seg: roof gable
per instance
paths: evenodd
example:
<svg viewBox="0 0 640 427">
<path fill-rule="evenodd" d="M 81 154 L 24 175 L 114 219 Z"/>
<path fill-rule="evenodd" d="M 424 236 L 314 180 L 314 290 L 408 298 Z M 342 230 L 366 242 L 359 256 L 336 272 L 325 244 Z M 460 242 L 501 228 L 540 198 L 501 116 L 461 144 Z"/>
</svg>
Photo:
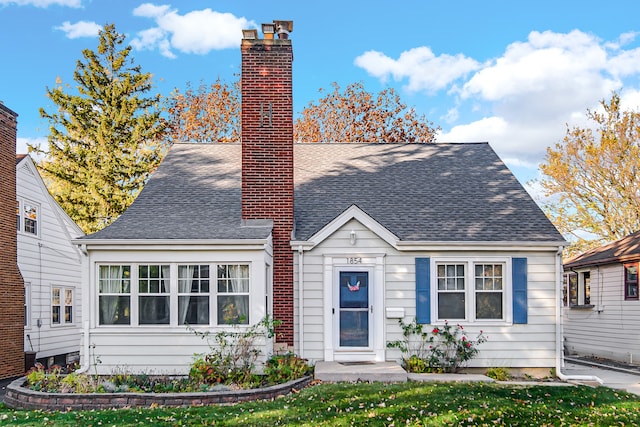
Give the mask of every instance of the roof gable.
<svg viewBox="0 0 640 427">
<path fill-rule="evenodd" d="M 327 224 L 320 230 L 308 239 L 312 246 L 316 246 L 328 238 L 351 220 L 355 219 L 377 235 L 383 240 L 391 246 L 395 246 L 399 238 L 382 226 L 373 218 L 368 215 L 356 205 L 352 205 Z"/>
</svg>

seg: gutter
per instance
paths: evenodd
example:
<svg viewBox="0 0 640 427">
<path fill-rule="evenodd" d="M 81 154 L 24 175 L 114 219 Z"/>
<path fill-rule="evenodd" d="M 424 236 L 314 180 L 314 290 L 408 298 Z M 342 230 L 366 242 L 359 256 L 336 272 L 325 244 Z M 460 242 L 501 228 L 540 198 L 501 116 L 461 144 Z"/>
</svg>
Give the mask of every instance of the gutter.
<svg viewBox="0 0 640 427">
<path fill-rule="evenodd" d="M 560 302 L 562 299 L 562 288 L 560 284 L 562 280 L 562 247 L 559 247 L 556 256 L 556 376 L 561 380 L 566 382 L 579 381 L 589 381 L 596 382 L 602 385 L 605 382 L 597 376 L 587 375 L 567 375 L 561 372 L 564 366 L 563 345 L 562 309 Z"/>
</svg>

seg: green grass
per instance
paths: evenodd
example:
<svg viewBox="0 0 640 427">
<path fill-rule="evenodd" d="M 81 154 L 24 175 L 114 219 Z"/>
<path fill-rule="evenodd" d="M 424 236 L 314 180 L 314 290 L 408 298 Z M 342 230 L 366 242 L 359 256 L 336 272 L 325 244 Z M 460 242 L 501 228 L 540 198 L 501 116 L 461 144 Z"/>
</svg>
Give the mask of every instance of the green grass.
<svg viewBox="0 0 640 427">
<path fill-rule="evenodd" d="M 498 425 L 523 426 L 640 425 L 640 400 L 637 396 L 604 387 L 515 386 L 477 383 L 409 383 L 392 385 L 362 383 L 358 384 L 321 384 L 307 388 L 298 393 L 268 401 L 249 402 L 235 405 L 181 408 L 123 409 L 117 410 L 63 412 L 15 411 L 0 404 L 0 426 L 206 426 L 272 426 L 284 425 L 317 426 L 358 426 L 362 425 L 381 426 L 441 426 L 445 425 L 464 426 L 493 426 Z"/>
</svg>

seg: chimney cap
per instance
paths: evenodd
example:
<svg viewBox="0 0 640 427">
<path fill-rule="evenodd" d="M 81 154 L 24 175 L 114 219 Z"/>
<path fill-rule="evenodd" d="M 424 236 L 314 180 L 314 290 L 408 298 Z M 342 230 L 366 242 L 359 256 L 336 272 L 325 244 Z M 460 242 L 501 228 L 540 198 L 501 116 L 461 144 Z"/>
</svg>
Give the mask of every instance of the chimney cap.
<svg viewBox="0 0 640 427">
<path fill-rule="evenodd" d="M 278 38 L 284 39 L 288 39 L 288 34 L 293 31 L 293 21 L 279 20 L 274 20 L 275 27 L 278 34 Z"/>
<path fill-rule="evenodd" d="M 258 39 L 258 33 L 256 29 L 242 29 L 243 39 L 249 39 L 253 40 Z"/>
</svg>

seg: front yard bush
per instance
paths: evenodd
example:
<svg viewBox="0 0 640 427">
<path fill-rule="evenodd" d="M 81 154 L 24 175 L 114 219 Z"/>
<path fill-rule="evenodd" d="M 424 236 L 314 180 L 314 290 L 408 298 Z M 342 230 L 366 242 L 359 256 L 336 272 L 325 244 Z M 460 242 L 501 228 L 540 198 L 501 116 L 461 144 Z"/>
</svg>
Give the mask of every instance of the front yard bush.
<svg viewBox="0 0 640 427">
<path fill-rule="evenodd" d="M 403 331 L 403 338 L 386 344 L 388 348 L 398 348 L 402 353 L 402 366 L 410 373 L 455 373 L 478 354 L 479 350 L 477 346 L 487 341 L 481 330 L 475 340 L 469 339 L 463 329 L 462 325 L 452 325 L 445 321 L 444 325 L 434 327 L 429 331 L 424 329 L 432 326 L 417 323 L 416 319 L 407 324 L 400 318 L 399 323 Z"/>
<path fill-rule="evenodd" d="M 229 329 L 211 334 L 192 331 L 197 335 L 208 341 L 209 349 L 208 353 L 196 355 L 187 377 L 181 377 L 143 374 L 135 375 L 128 373 L 124 369 L 107 376 L 80 374 L 74 372 L 64 375 L 61 367 L 55 366 L 48 370 L 41 365 L 31 369 L 27 375 L 27 386 L 34 390 L 46 392 L 82 393 L 147 392 L 187 392 L 232 389 L 246 389 L 279 384 L 301 378 L 312 373 L 312 369 L 305 360 L 292 353 L 281 355 L 272 355 L 267 361 L 262 375 L 256 374 L 256 363 L 261 354 L 257 340 L 264 338 L 272 338 L 279 322 L 267 317 L 260 322 L 250 327 Z"/>
</svg>

